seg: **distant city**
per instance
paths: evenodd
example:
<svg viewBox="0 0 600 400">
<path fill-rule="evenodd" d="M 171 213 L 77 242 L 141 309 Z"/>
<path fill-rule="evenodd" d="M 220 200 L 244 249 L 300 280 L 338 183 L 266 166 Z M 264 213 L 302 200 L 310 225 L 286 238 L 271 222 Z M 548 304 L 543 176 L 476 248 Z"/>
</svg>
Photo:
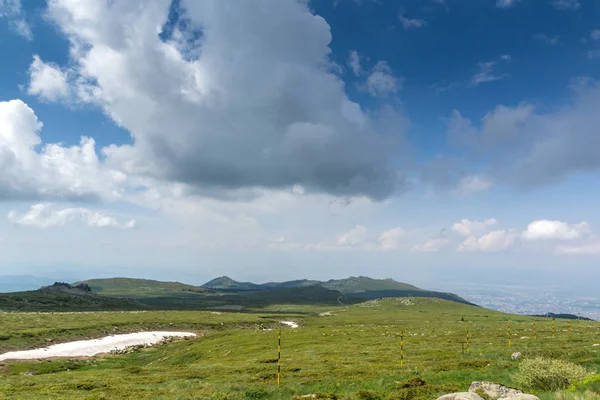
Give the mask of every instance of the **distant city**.
<svg viewBox="0 0 600 400">
<path fill-rule="evenodd" d="M 567 313 L 589 318 L 600 321 L 600 290 L 597 296 L 585 296 L 569 293 L 565 293 L 564 288 L 546 287 L 511 286 L 507 285 L 471 286 L 459 285 L 434 288 L 438 290 L 453 291 L 467 300 L 483 307 L 504 312 L 531 315 L 543 315 L 549 313 Z"/>
</svg>

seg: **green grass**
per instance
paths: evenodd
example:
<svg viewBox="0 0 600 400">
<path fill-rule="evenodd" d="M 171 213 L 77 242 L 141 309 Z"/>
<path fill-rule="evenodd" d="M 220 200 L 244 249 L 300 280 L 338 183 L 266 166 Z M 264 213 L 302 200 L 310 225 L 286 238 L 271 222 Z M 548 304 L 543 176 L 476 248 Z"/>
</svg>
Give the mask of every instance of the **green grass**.
<svg viewBox="0 0 600 400">
<path fill-rule="evenodd" d="M 89 285 L 94 292 L 107 296 L 117 296 L 135 298 L 141 298 L 180 295 L 188 295 L 192 296 L 196 293 L 202 293 L 207 291 L 199 287 L 178 282 L 167 282 L 143 279 L 125 278 L 110 278 L 108 279 L 93 279 L 75 283 L 78 284 L 83 283 Z"/>
<path fill-rule="evenodd" d="M 506 314 L 437 299 L 387 299 L 349 306 L 329 305 L 318 306 L 285 304 L 268 306 L 253 313 L 167 312 L 42 314 L 0 313 L 0 338 L 0 350 L 28 347 L 45 342 L 45 338 L 52 338 L 54 342 L 109 333 L 151 329 L 190 330 L 205 333 L 198 338 L 180 341 L 122 356 L 113 356 L 74 361 L 10 362 L 0 367 L 0 398 L 15 399 L 244 399 L 251 398 L 287 399 L 310 393 L 321 393 L 323 398 L 356 399 L 400 399 L 429 400 L 446 393 L 466 390 L 472 381 L 485 379 L 515 387 L 513 378 L 519 363 L 511 360 L 510 354 L 520 350 L 524 357 L 549 356 L 574 362 L 595 373 L 600 370 L 600 347 L 592 347 L 600 338 L 597 323 L 582 321 L 572 322 L 572 332 L 568 333 L 566 321 L 556 321 L 556 337 L 552 337 L 551 320 Z M 541 399 L 591 399 L 598 391 L 595 380 L 561 393 L 539 393 Z M 277 320 L 298 320 L 302 326 L 297 329 L 282 327 L 282 386 L 276 386 L 277 330 L 261 330 L 258 326 L 278 328 Z M 470 353 L 464 355 L 461 351 L 468 327 L 471 335 Z M 404 368 L 400 368 L 400 331 L 404 331 Z M 507 321 L 511 324 L 511 347 L 507 346 Z M 537 340 L 533 340 L 532 323 L 537 322 Z M 33 371 L 35 375 L 20 375 Z"/>
</svg>

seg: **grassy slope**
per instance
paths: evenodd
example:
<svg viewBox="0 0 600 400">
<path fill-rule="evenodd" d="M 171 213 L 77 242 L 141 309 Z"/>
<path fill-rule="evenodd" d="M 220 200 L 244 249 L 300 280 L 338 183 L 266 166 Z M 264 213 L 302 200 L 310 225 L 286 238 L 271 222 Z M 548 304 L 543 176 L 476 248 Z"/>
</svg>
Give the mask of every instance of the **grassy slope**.
<svg viewBox="0 0 600 400">
<path fill-rule="evenodd" d="M 388 279 L 374 279 L 366 277 L 352 277 L 344 279 L 327 281 L 322 283 L 322 286 L 332 290 L 337 290 L 345 294 L 369 291 L 400 290 L 410 290 L 419 291 L 423 290 L 412 285 Z"/>
<path fill-rule="evenodd" d="M 102 296 L 84 294 L 76 295 L 60 292 L 47 292 L 38 290 L 32 291 L 0 294 L 0 310 L 7 311 L 26 311 L 30 310 L 43 311 L 72 311 L 95 310 L 135 310 L 148 308 L 147 306 L 128 299 L 110 298 Z"/>
<path fill-rule="evenodd" d="M 599 349 L 591 344 L 600 342 L 597 324 L 583 321 L 572 321 L 572 333 L 567 332 L 567 321 L 555 321 L 558 333 L 552 338 L 550 320 L 511 315 L 435 299 L 388 299 L 350 306 L 270 305 L 257 314 L 184 312 L 99 313 L 91 317 L 74 314 L 0 314 L 0 329 L 9 338 L 0 343 L 18 344 L 25 332 L 40 338 L 50 336 L 59 340 L 74 331 L 90 333 L 111 331 L 115 325 L 121 330 L 163 327 L 170 329 L 208 329 L 205 336 L 131 354 L 71 363 L 56 361 L 37 363 L 9 363 L 1 374 L 0 391 L 7 399 L 22 398 L 25 392 L 28 399 L 111 398 L 136 399 L 200 398 L 227 399 L 261 398 L 288 399 L 295 395 L 318 392 L 335 393 L 342 399 L 357 399 L 359 390 L 371 390 L 382 399 L 398 399 L 431 400 L 443 393 L 465 390 L 471 381 L 485 379 L 511 385 L 511 374 L 518 364 L 510 360 L 511 352 L 520 351 L 525 355 L 546 354 L 579 362 L 591 370 L 600 368 Z M 297 320 L 303 325 L 298 329 L 282 328 L 282 363 L 283 379 L 281 387 L 275 386 L 277 332 L 255 329 L 260 322 L 270 327 L 280 318 Z M 418 389 L 402 388 L 399 383 L 416 376 L 424 378 L 428 385 Z M 399 364 L 399 332 L 405 329 L 405 364 L 402 370 Z M 467 326 L 472 334 L 471 353 L 461 355 L 461 343 L 465 338 Z M 506 323 L 511 322 L 512 347 L 506 345 Z M 538 339 L 534 341 L 531 329 L 533 320 L 537 321 Z M 22 371 L 38 371 L 37 376 L 20 376 Z M 554 398 L 549 394 L 541 394 L 542 400 Z M 333 316 L 318 316 L 329 311 Z"/>
<path fill-rule="evenodd" d="M 94 292 L 107 296 L 119 296 L 135 298 L 153 297 L 179 295 L 193 295 L 194 293 L 205 292 L 205 290 L 199 287 L 178 282 L 167 282 L 143 279 L 123 278 L 109 278 L 107 279 L 93 279 L 75 283 L 77 284 L 84 283 L 89 285 Z"/>
</svg>

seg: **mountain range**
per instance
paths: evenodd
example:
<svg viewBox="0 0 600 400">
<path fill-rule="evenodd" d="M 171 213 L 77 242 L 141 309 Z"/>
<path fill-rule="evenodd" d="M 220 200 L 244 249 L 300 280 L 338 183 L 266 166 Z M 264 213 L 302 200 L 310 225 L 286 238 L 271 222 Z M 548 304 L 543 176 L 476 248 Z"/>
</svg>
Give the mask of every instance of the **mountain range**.
<svg viewBox="0 0 600 400">
<path fill-rule="evenodd" d="M 31 291 L 0 294 L 0 310 L 75 310 L 94 309 L 210 309 L 233 310 L 254 309 L 276 304 L 354 304 L 378 298 L 391 297 L 432 297 L 467 304 L 472 304 L 455 294 L 425 290 L 391 279 L 374 279 L 361 276 L 329 281 L 303 280 L 258 284 L 250 282 L 239 282 L 224 276 L 212 280 L 200 286 L 196 286 L 178 282 L 168 282 L 130 278 L 91 279 L 71 284 L 59 283 Z"/>
</svg>

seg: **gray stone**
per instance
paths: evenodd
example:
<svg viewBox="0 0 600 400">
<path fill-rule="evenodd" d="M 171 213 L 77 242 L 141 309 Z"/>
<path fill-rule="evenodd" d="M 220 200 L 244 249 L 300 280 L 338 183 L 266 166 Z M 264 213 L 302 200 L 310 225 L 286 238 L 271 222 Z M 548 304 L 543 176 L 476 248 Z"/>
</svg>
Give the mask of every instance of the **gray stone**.
<svg viewBox="0 0 600 400">
<path fill-rule="evenodd" d="M 522 394 L 518 394 L 510 396 L 503 397 L 497 400 L 540 400 L 538 397 L 530 394 L 526 394 L 520 393 Z"/>
<path fill-rule="evenodd" d="M 483 400 L 480 396 L 474 393 L 468 392 L 460 392 L 462 393 L 458 393 L 448 394 L 440 397 L 436 400 Z"/>
<path fill-rule="evenodd" d="M 469 388 L 469 392 L 475 393 L 479 390 L 483 391 L 483 393 L 493 399 L 497 399 L 503 397 L 507 397 L 515 395 L 522 394 L 522 391 L 514 389 L 512 389 L 502 385 L 485 381 L 480 382 L 473 382 Z"/>
<path fill-rule="evenodd" d="M 520 352 L 516 352 L 511 355 L 512 360 L 518 360 L 521 356 L 522 354 Z"/>
</svg>

